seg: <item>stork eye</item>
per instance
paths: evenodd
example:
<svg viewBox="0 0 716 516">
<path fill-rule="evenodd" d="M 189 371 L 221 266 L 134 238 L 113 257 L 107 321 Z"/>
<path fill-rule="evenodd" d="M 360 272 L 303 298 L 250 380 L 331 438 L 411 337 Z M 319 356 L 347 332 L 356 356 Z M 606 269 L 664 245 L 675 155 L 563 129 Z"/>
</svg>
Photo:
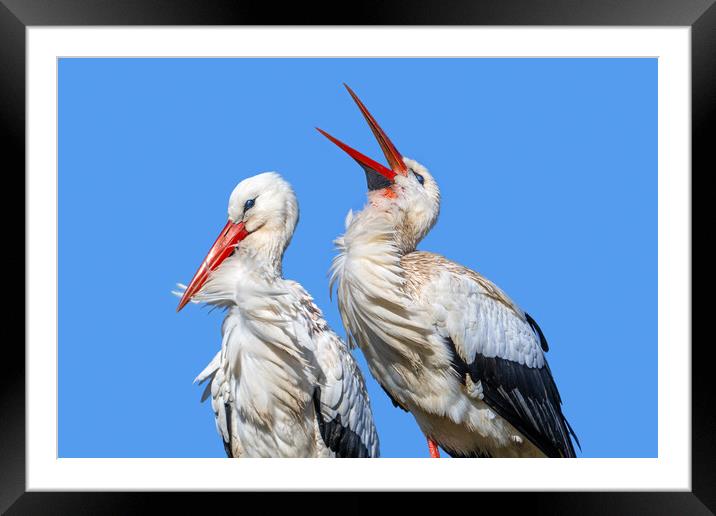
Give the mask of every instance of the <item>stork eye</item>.
<svg viewBox="0 0 716 516">
<path fill-rule="evenodd" d="M 413 173 L 420 184 L 424 186 L 424 177 L 420 174 L 416 173 L 418 172 L 413 171 Z"/>
<path fill-rule="evenodd" d="M 244 205 L 244 212 L 245 212 L 252 208 L 255 204 L 255 199 L 250 199 L 246 201 Z"/>
</svg>

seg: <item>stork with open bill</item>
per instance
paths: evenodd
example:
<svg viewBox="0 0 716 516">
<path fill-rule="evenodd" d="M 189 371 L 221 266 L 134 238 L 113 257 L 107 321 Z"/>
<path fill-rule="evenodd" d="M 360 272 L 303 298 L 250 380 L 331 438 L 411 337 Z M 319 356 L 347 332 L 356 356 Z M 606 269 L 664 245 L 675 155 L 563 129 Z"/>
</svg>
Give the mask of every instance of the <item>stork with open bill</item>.
<svg viewBox="0 0 716 516">
<path fill-rule="evenodd" d="M 437 221 L 441 197 L 436 181 L 424 166 L 402 155 L 355 93 L 346 86 L 369 126 L 389 165 L 378 163 L 319 128 L 320 132 L 358 163 L 366 175 L 369 199 L 362 211 L 348 216 L 345 233 L 336 240 L 338 251 L 332 266 L 331 286 L 337 285 L 339 310 L 350 341 L 361 347 L 371 372 L 395 405 L 411 413 L 427 438 L 431 457 L 439 457 L 438 446 L 454 457 L 574 457 L 573 432 L 562 412 L 561 398 L 546 360 L 547 342 L 538 324 L 496 285 L 478 273 L 437 254 L 415 249 Z"/>
</svg>

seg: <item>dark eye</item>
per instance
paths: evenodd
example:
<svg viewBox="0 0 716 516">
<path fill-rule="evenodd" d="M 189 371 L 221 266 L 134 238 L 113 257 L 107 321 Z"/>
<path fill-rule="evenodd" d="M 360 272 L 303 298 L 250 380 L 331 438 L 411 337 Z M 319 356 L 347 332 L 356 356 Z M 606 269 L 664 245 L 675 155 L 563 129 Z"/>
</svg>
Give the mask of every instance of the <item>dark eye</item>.
<svg viewBox="0 0 716 516">
<path fill-rule="evenodd" d="M 421 185 L 424 185 L 424 177 L 414 171 L 413 172 L 413 173 L 418 181 Z"/>
<path fill-rule="evenodd" d="M 255 199 L 250 199 L 246 201 L 244 205 L 244 212 L 245 212 L 252 208 L 255 204 Z"/>
</svg>

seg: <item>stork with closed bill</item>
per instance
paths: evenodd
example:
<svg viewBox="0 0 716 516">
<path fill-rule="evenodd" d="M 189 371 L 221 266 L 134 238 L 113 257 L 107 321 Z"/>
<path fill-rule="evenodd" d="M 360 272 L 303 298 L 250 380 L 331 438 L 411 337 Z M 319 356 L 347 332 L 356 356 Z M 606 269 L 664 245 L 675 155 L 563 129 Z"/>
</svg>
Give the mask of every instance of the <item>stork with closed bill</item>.
<svg viewBox="0 0 716 516">
<path fill-rule="evenodd" d="M 300 284 L 284 278 L 282 274 L 283 254 L 291 239 L 299 217 L 297 200 L 291 186 L 276 173 L 263 173 L 241 181 L 231 195 L 228 208 L 228 220 L 182 296 L 177 312 L 191 300 L 225 308 L 228 312 L 223 324 L 221 349 L 196 380 L 208 383 L 203 400 L 210 395 L 217 428 L 229 457 L 377 457 L 379 453 L 378 439 L 363 378 L 348 348 L 327 325 L 320 310 Z"/>
<path fill-rule="evenodd" d="M 363 210 L 347 216 L 345 233 L 336 241 L 339 252 L 333 263 L 331 282 L 337 284 L 339 309 L 349 338 L 362 348 L 371 372 L 395 405 L 411 413 L 427 438 L 431 456 L 439 457 L 438 445 L 455 457 L 575 457 L 572 438 L 577 438 L 562 413 L 560 396 L 545 357 L 547 342 L 538 324 L 496 285 L 478 273 L 437 254 L 415 250 L 418 243 L 428 234 L 438 218 L 441 197 L 436 181 L 426 168 L 401 154 L 352 90 L 346 86 L 382 149 L 389 166 L 383 166 L 320 129 L 318 130 L 355 160 L 364 170 L 368 186 L 368 201 Z"/>
</svg>

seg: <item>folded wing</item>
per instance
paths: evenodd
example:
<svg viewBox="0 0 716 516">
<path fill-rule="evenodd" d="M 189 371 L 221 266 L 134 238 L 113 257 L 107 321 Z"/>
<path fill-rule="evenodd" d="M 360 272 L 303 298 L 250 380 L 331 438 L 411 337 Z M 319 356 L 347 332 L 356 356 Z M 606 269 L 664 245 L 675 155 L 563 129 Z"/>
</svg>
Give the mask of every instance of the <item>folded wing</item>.
<svg viewBox="0 0 716 516">
<path fill-rule="evenodd" d="M 426 253 L 413 253 L 414 257 L 404 260 L 407 270 L 419 266 L 430 269 L 430 274 L 423 274 L 424 282 L 420 289 L 420 297 L 423 303 L 429 304 L 438 332 L 447 348 L 452 352 L 452 368 L 464 385 L 467 394 L 483 400 L 492 410 L 505 419 L 549 457 L 574 457 L 575 453 L 571 438 L 576 437 L 561 411 L 561 399 L 543 352 L 548 348 L 544 335 L 532 318 L 521 310 L 495 285 L 473 271 L 439 256 Z"/>
<path fill-rule="evenodd" d="M 325 332 L 317 343 L 316 356 L 322 376 L 321 384 L 316 386 L 313 397 L 317 421 L 321 436 L 326 446 L 338 457 L 379 457 L 379 442 L 372 415 L 369 400 L 364 381 L 357 364 L 345 345 L 331 332 Z"/>
</svg>

